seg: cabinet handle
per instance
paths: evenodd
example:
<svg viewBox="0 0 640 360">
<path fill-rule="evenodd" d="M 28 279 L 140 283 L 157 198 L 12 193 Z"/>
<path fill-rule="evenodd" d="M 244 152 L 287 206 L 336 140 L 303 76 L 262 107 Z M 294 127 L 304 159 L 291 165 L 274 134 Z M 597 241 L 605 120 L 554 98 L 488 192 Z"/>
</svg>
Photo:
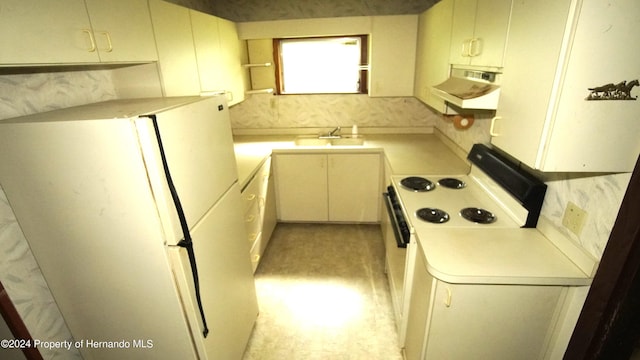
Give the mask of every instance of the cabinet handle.
<svg viewBox="0 0 640 360">
<path fill-rule="evenodd" d="M 91 31 L 87 29 L 82 29 L 82 32 L 87 34 L 88 38 L 89 36 L 90 44 L 90 48 L 86 51 L 91 52 L 95 52 L 97 48 L 96 45 L 95 40 Z"/>
<path fill-rule="evenodd" d="M 259 255 L 254 255 L 253 258 L 253 262 L 259 262 L 261 256 Z"/>
<path fill-rule="evenodd" d="M 256 198 L 256 194 L 252 194 L 254 193 L 250 194 L 244 198 L 248 201 L 251 201 L 255 199 Z"/>
<path fill-rule="evenodd" d="M 248 239 L 251 244 L 254 240 L 255 242 L 256 236 L 257 238 L 257 233 L 255 232 L 253 232 L 249 234 L 249 238 Z"/>
<path fill-rule="evenodd" d="M 113 50 L 113 48 L 111 38 L 109 33 L 105 31 L 103 31 L 99 33 L 101 34 L 105 37 L 107 41 L 107 45 L 108 45 L 106 49 L 102 49 L 106 52 L 112 52 Z"/>
<path fill-rule="evenodd" d="M 490 124 L 490 128 L 489 130 L 490 136 L 496 137 L 500 135 L 499 134 L 495 132 L 495 125 L 496 121 L 502 119 L 502 117 L 496 116 L 497 117 L 493 117 Z"/>
<path fill-rule="evenodd" d="M 250 223 L 254 221 L 255 220 L 255 216 L 252 214 L 253 215 L 249 215 L 246 219 L 245 221 L 248 223 Z"/>
<path fill-rule="evenodd" d="M 444 303 L 447 308 L 451 306 L 452 297 L 452 293 L 450 288 L 446 288 L 447 295 L 446 296 L 445 301 Z"/>
<path fill-rule="evenodd" d="M 480 55 L 482 51 L 482 43 L 481 39 L 475 38 L 474 38 L 470 40 L 469 49 L 469 55 L 470 57 L 474 57 Z"/>
<path fill-rule="evenodd" d="M 467 41 L 463 41 L 462 45 L 461 54 L 462 57 L 470 57 L 470 50 L 471 49 L 467 49 L 466 45 L 469 44 L 469 48 L 471 47 L 471 40 Z"/>
</svg>

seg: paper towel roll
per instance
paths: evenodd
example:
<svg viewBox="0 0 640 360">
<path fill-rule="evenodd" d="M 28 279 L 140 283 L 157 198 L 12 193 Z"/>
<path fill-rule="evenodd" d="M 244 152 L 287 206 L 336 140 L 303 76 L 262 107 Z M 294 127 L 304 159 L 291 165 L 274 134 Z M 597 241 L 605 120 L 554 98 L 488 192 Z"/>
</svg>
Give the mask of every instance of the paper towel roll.
<svg viewBox="0 0 640 360">
<path fill-rule="evenodd" d="M 474 122 L 474 116 L 472 115 L 467 115 L 463 116 L 459 115 L 455 115 L 453 118 L 453 124 L 456 129 L 465 130 L 472 126 Z"/>
</svg>

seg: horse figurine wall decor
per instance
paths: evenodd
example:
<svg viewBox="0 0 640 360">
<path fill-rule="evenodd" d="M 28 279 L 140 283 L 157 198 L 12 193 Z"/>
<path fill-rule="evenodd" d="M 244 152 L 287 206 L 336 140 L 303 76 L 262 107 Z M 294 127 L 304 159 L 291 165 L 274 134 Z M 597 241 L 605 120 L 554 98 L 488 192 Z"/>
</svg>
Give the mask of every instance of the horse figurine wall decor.
<svg viewBox="0 0 640 360">
<path fill-rule="evenodd" d="M 631 96 L 631 90 L 636 86 L 640 86 L 640 83 L 638 79 L 629 82 L 623 81 L 617 84 L 610 83 L 605 85 L 599 86 L 592 88 L 587 89 L 591 92 L 584 100 L 636 100 L 637 96 L 635 97 Z"/>
</svg>

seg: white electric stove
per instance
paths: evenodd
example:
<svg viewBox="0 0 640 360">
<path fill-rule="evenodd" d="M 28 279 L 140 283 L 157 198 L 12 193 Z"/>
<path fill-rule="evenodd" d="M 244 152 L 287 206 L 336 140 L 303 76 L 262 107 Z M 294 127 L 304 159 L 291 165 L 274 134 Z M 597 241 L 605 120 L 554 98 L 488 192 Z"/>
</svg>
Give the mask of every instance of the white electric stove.
<svg viewBox="0 0 640 360">
<path fill-rule="evenodd" d="M 413 265 L 417 248 L 416 235 L 422 240 L 427 238 L 434 229 L 517 229 L 523 227 L 535 227 L 546 191 L 546 185 L 520 169 L 485 146 L 475 144 L 468 157 L 472 164 L 469 174 L 441 175 L 426 174 L 406 176 L 392 176 L 385 195 L 387 199 L 387 212 L 390 218 L 389 235 L 385 235 L 385 242 L 387 261 L 387 272 L 390 283 L 401 344 L 404 339 L 407 318 L 403 314 L 408 305 Z"/>
</svg>

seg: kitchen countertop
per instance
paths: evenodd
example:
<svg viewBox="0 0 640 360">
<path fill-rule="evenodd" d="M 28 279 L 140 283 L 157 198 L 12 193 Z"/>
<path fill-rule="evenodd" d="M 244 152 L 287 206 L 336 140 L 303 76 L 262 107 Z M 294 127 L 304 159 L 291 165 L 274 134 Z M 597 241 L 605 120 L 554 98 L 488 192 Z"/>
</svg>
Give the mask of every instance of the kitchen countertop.
<svg viewBox="0 0 640 360">
<path fill-rule="evenodd" d="M 452 283 L 515 284 L 579 286 L 591 284 L 592 279 L 573 263 L 537 229 L 507 228 L 479 229 L 469 228 L 445 228 L 430 230 L 429 235 L 417 238 L 424 249 L 429 271 L 435 277 L 443 281 Z M 451 150 L 436 134 L 366 134 L 364 146 L 297 146 L 294 141 L 297 135 L 234 135 L 234 143 L 240 186 L 244 187 L 251 179 L 259 167 L 270 154 L 295 151 L 300 152 L 338 151 L 345 152 L 382 151 L 394 175 L 463 174 L 469 173 L 469 165 Z"/>
<path fill-rule="evenodd" d="M 264 160 L 273 152 L 299 151 L 303 152 L 326 151 L 356 152 L 369 151 L 383 151 L 394 175 L 438 174 L 466 174 L 469 170 L 469 165 L 457 155 L 435 135 L 431 134 L 364 134 L 365 141 L 363 146 L 297 146 L 294 141 L 297 135 L 234 135 L 234 143 L 240 186 L 244 187 Z"/>
<path fill-rule="evenodd" d="M 513 284 L 528 285 L 553 285 L 576 286 L 589 285 L 592 279 L 575 265 L 535 228 L 520 228 L 516 229 L 506 228 L 479 229 L 469 228 L 451 228 L 441 229 L 433 228 L 427 237 L 418 239 L 424 250 L 428 271 L 437 279 L 451 283 Z"/>
</svg>

